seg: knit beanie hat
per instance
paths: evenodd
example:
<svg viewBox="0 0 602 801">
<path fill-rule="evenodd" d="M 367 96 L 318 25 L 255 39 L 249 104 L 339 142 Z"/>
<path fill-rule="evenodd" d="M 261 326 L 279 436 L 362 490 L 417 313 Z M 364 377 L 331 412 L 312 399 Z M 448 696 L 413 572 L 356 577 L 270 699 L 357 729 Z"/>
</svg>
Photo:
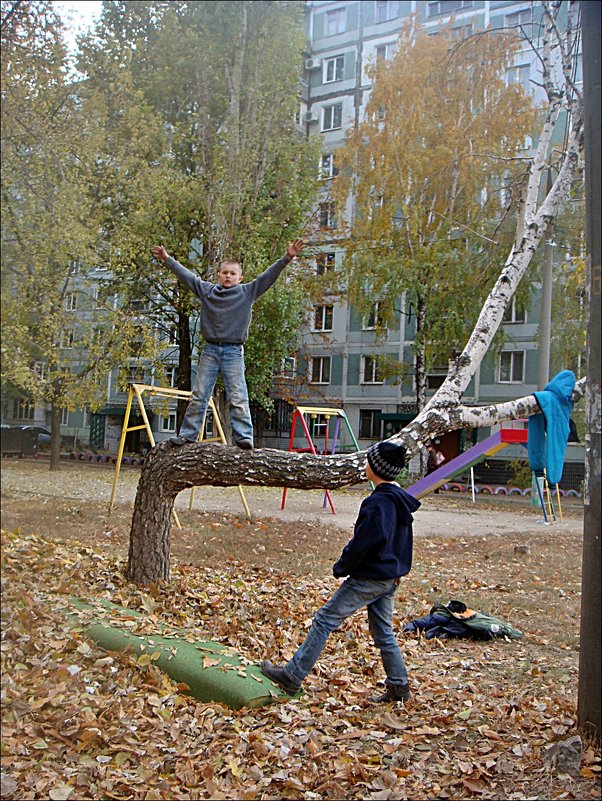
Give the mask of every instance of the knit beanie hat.
<svg viewBox="0 0 602 801">
<path fill-rule="evenodd" d="M 387 481 L 394 481 L 404 466 L 406 461 L 406 450 L 404 446 L 396 444 L 386 441 L 382 441 L 371 446 L 367 451 L 367 459 L 370 466 L 377 476 Z"/>
</svg>

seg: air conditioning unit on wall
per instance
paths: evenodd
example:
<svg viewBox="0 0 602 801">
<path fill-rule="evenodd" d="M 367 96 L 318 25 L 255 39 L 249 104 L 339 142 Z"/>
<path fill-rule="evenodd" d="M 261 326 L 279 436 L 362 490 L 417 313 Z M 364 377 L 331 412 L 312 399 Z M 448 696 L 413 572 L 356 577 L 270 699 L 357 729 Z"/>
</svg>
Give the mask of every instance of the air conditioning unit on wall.
<svg viewBox="0 0 602 801">
<path fill-rule="evenodd" d="M 308 70 L 318 69 L 321 65 L 321 59 L 317 58 L 310 58 L 305 60 L 305 69 Z"/>
<path fill-rule="evenodd" d="M 304 119 L 303 117 L 305 123 L 311 123 L 318 122 L 319 120 L 319 115 L 315 112 L 311 111 L 307 111 L 304 115 Z"/>
</svg>

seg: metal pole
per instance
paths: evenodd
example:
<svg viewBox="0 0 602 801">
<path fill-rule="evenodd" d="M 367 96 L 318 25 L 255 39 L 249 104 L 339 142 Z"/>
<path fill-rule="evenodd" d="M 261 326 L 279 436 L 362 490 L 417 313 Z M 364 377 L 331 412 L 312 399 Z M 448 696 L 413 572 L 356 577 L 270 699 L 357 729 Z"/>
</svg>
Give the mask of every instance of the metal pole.
<svg viewBox="0 0 602 801">
<path fill-rule="evenodd" d="M 538 379 L 538 389 L 542 391 L 549 381 L 550 363 L 551 333 L 552 292 L 553 282 L 553 257 L 552 228 L 548 223 L 544 245 L 542 288 L 542 300 L 540 330 L 539 368 Z M 550 171 L 548 169 L 548 192 L 551 187 Z"/>
<path fill-rule="evenodd" d="M 601 383 L 601 329 L 600 310 L 602 282 L 601 261 L 601 151 L 602 147 L 601 126 L 601 62 L 602 4 L 598 2 L 582 2 L 583 72 L 586 218 L 587 282 L 589 297 L 589 315 L 587 331 L 587 348 L 588 352 L 586 405 L 584 529 L 583 548 L 577 727 L 585 734 L 601 742 L 601 686 L 602 682 L 601 655 L 601 562 L 600 521 L 602 517 L 601 494 L 601 470 L 602 460 L 601 437 L 602 398 Z"/>
</svg>

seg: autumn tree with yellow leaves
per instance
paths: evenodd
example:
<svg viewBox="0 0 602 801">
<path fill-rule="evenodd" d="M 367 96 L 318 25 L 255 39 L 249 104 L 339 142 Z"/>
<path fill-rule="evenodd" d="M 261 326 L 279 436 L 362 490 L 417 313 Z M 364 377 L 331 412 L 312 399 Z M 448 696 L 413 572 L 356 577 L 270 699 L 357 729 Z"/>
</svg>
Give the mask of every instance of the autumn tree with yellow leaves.
<svg viewBox="0 0 602 801">
<path fill-rule="evenodd" d="M 519 41 L 507 31 L 477 35 L 457 42 L 449 29 L 430 36 L 411 18 L 401 32 L 397 52 L 391 60 L 379 59 L 366 70 L 373 85 L 364 121 L 348 135 L 345 146 L 336 153 L 340 171 L 334 191 L 346 242 L 347 255 L 344 266 L 351 301 L 365 311 L 377 300 L 384 324 L 391 322 L 397 309 L 415 321 L 415 369 L 418 408 L 425 406 L 427 372 L 436 364 L 445 364 L 454 350 L 460 349 L 499 270 L 500 251 L 511 222 L 508 215 L 526 166 L 521 156 L 534 123 L 535 110 L 530 98 L 519 84 L 507 84 L 506 77 Z"/>
</svg>

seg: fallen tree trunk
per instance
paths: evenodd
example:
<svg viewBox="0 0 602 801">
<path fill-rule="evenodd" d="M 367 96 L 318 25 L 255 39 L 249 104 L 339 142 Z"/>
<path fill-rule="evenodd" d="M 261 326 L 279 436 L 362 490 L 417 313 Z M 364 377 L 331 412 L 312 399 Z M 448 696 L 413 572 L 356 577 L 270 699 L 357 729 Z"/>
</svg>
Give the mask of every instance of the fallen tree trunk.
<svg viewBox="0 0 602 801">
<path fill-rule="evenodd" d="M 137 583 L 146 584 L 169 579 L 170 555 L 170 537 L 174 502 L 178 493 L 193 486 L 210 485 L 224 487 L 242 485 L 284 487 L 308 489 L 336 489 L 342 486 L 358 483 L 363 480 L 364 455 L 360 453 L 328 456 L 319 456 L 269 449 L 243 451 L 235 447 L 212 443 L 174 446 L 167 442 L 156 446 L 146 457 L 138 486 L 130 535 L 128 566 L 128 578 Z"/>
<path fill-rule="evenodd" d="M 146 584 L 169 580 L 172 513 L 176 496 L 183 490 L 195 486 L 264 486 L 309 489 L 334 489 L 359 483 L 364 480 L 365 453 L 361 452 L 341 455 L 322 456 L 269 449 L 242 451 L 235 447 L 212 443 L 174 446 L 166 442 L 155 447 L 146 457 L 138 486 L 130 535 L 128 563 L 128 578 L 137 583 Z M 537 413 L 539 409 L 535 396 L 531 395 L 514 401 L 480 407 L 456 405 L 438 409 L 433 407 L 414 420 L 408 427 L 390 439 L 406 446 L 407 462 L 433 436 L 453 429 L 486 427 L 504 420 L 520 419 Z M 583 394 L 585 381 L 581 380 L 575 389 L 574 398 L 578 399 Z"/>
</svg>

